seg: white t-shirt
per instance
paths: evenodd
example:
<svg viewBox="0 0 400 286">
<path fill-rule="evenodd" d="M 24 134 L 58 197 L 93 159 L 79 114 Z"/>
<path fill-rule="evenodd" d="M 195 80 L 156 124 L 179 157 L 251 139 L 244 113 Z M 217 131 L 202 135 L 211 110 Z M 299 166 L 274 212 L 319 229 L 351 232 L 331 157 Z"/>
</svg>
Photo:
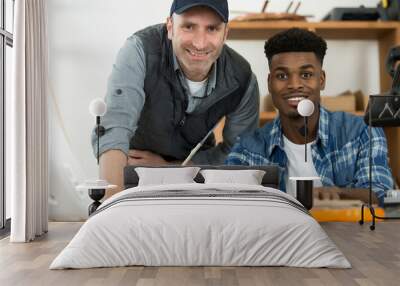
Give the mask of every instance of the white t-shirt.
<svg viewBox="0 0 400 286">
<path fill-rule="evenodd" d="M 196 104 L 205 97 L 208 85 L 208 78 L 200 82 L 191 81 L 185 77 L 186 82 L 189 89 L 188 107 L 187 108 L 186 112 L 191 113 L 194 109 Z"/>
<path fill-rule="evenodd" d="M 296 144 L 292 142 L 283 135 L 284 146 L 284 150 L 288 159 L 287 167 L 288 175 L 286 179 L 286 192 L 291 195 L 296 197 L 296 182 L 292 180 L 289 180 L 289 177 L 319 177 L 312 160 L 311 153 L 311 146 L 315 141 L 307 144 L 307 162 L 305 162 L 304 154 L 305 150 L 304 144 Z M 321 180 L 313 180 L 313 187 L 318 187 L 322 186 Z"/>
<path fill-rule="evenodd" d="M 198 82 L 189 80 L 188 78 L 185 78 L 188 86 L 189 87 L 190 95 L 196 97 L 204 97 L 206 90 L 208 78 L 205 79 L 205 80 Z"/>
</svg>

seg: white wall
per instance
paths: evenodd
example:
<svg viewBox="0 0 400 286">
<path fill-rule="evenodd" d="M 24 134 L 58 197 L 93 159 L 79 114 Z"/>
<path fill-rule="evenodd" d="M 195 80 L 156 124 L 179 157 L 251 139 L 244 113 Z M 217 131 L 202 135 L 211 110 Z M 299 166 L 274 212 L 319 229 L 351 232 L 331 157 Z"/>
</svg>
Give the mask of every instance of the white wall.
<svg viewBox="0 0 400 286">
<path fill-rule="evenodd" d="M 149 0 L 145 1 L 123 0 L 114 1 L 108 0 L 48 0 L 48 15 L 50 47 L 50 82 L 52 97 L 49 102 L 50 121 L 50 218 L 60 220 L 77 220 L 86 218 L 86 209 L 89 202 L 85 194 L 77 193 L 74 189 L 75 185 L 85 179 L 97 177 L 97 168 L 90 144 L 89 136 L 95 120 L 88 113 L 89 102 L 95 97 L 105 97 L 106 83 L 116 54 L 126 38 L 135 31 L 155 23 L 164 22 L 169 12 L 171 0 Z M 327 86 L 324 94 L 333 95 L 348 89 L 362 89 L 366 94 L 379 92 L 378 73 L 378 49 L 376 41 L 328 41 L 328 51 L 325 63 L 325 69 L 327 73 Z M 266 94 L 267 63 L 263 51 L 264 41 L 228 41 L 229 44 L 249 60 L 258 78 L 261 94 Z M 298 14 L 316 15 L 311 21 L 320 20 L 333 6 L 376 6 L 378 0 L 323 0 L 303 0 Z M 260 11 L 263 0 L 230 0 L 230 10 Z M 269 5 L 268 11 L 273 12 L 283 11 L 290 1 L 276 0 Z"/>
</svg>

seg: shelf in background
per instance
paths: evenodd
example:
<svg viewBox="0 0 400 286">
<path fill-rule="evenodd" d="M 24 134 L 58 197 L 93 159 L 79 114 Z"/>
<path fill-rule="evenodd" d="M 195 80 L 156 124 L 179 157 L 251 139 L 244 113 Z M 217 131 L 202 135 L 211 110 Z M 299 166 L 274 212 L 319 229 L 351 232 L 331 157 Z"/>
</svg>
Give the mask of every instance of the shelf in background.
<svg viewBox="0 0 400 286">
<path fill-rule="evenodd" d="M 329 39 L 378 39 L 399 29 L 399 22 L 384 22 L 354 21 L 335 21 L 315 22 L 293 21 L 254 21 L 250 22 L 230 21 L 228 38 L 232 40 L 239 39 L 267 39 L 277 32 L 294 27 L 312 30 L 323 37 Z"/>
<path fill-rule="evenodd" d="M 260 121 L 260 126 L 264 125 L 267 122 L 271 121 L 276 117 L 277 113 L 274 111 L 266 111 L 268 112 L 263 111 L 265 112 L 260 112 L 260 118 L 259 123 Z M 365 112 L 363 111 L 355 111 L 350 113 L 359 116 L 363 116 Z"/>
</svg>

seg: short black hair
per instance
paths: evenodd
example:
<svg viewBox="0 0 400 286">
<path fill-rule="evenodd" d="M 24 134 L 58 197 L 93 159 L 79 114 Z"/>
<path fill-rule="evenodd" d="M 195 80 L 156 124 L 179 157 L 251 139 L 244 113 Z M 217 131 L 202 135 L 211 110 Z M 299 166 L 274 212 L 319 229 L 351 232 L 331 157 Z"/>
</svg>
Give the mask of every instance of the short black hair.
<svg viewBox="0 0 400 286">
<path fill-rule="evenodd" d="M 325 40 L 314 33 L 310 31 L 303 29 L 296 28 L 292 28 L 278 33 L 265 42 L 264 48 L 265 54 L 267 58 L 270 65 L 273 56 L 280 53 L 291 52 L 313 52 L 317 58 L 320 62 L 322 67 L 324 57 L 326 53 L 327 48 L 327 44 Z"/>
</svg>

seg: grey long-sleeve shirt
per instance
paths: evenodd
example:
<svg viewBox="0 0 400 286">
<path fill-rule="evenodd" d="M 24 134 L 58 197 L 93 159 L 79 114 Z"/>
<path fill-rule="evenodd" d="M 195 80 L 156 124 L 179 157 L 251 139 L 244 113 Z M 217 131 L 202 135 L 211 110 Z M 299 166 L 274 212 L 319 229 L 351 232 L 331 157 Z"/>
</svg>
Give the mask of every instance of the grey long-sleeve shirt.
<svg viewBox="0 0 400 286">
<path fill-rule="evenodd" d="M 115 149 L 120 150 L 127 154 L 129 150 L 129 145 L 130 139 L 134 136 L 143 106 L 146 98 L 144 88 L 144 83 L 146 72 L 145 57 L 145 53 L 142 42 L 136 35 L 129 37 L 124 45 L 119 52 L 110 77 L 108 83 L 106 98 L 107 108 L 107 112 L 102 119 L 102 124 L 106 130 L 105 134 L 100 138 L 100 154 L 111 149 Z M 214 147 L 204 151 L 200 151 L 193 157 L 192 161 L 197 164 L 222 164 L 238 136 L 244 132 L 254 131 L 258 126 L 259 114 L 259 92 L 256 77 L 252 74 L 251 81 L 246 92 L 239 105 L 235 111 L 227 115 L 223 132 L 223 142 Z M 183 86 L 188 96 L 188 105 L 187 114 L 195 111 L 197 107 L 201 106 L 203 100 L 208 97 L 212 98 L 215 86 L 217 85 L 216 76 L 218 67 L 214 64 L 213 68 L 210 74 L 206 92 L 203 97 L 196 95 L 191 95 L 184 79 L 183 73 L 179 72 Z M 95 155 L 97 152 L 96 136 L 93 131 L 92 136 L 92 144 Z M 175 70 L 180 70 L 179 65 L 176 58 L 174 62 Z"/>
</svg>

